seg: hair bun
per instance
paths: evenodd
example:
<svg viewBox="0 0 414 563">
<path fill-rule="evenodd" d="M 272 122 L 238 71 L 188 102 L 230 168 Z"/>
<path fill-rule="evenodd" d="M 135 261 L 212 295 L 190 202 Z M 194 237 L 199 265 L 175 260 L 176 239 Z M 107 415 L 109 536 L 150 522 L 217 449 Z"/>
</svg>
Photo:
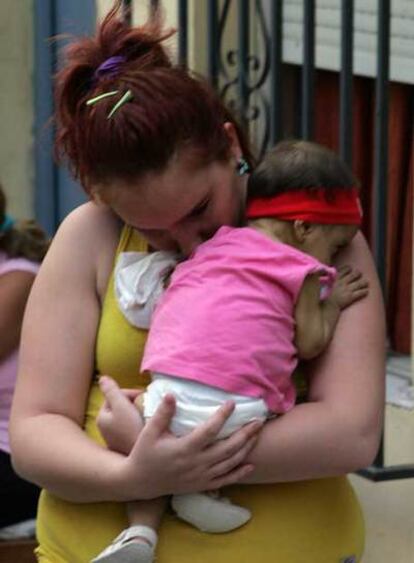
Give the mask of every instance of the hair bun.
<svg viewBox="0 0 414 563">
<path fill-rule="evenodd" d="M 138 27 L 130 27 L 126 21 L 120 15 L 122 11 L 122 2 L 118 1 L 105 18 L 100 27 L 97 38 L 97 46 L 100 52 L 100 60 L 98 66 L 102 65 L 106 60 L 115 56 L 123 56 L 127 63 L 136 63 L 129 66 L 136 70 L 147 70 L 151 68 L 171 67 L 171 61 L 161 43 L 175 33 L 174 29 L 163 29 L 163 20 L 161 10 L 157 9 L 146 23 Z"/>
</svg>

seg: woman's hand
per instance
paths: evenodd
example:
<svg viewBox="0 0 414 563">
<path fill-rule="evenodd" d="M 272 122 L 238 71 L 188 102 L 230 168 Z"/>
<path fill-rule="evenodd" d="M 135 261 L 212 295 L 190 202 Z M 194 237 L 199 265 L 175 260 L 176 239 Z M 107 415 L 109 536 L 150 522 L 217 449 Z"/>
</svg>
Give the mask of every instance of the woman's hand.
<svg viewBox="0 0 414 563">
<path fill-rule="evenodd" d="M 115 479 L 118 483 L 133 483 L 140 476 L 136 491 L 136 498 L 152 498 L 172 493 L 176 494 L 215 489 L 235 483 L 248 476 L 253 470 L 253 464 L 243 462 L 255 443 L 263 423 L 255 422 L 245 426 L 228 438 L 214 442 L 220 430 L 233 411 L 234 405 L 231 401 L 219 408 L 211 418 L 186 436 L 177 438 L 168 430 L 175 410 L 174 396 L 167 395 L 152 418 L 147 422 L 129 456 L 117 467 Z M 131 500 L 131 486 L 128 487 L 125 500 Z"/>
</svg>

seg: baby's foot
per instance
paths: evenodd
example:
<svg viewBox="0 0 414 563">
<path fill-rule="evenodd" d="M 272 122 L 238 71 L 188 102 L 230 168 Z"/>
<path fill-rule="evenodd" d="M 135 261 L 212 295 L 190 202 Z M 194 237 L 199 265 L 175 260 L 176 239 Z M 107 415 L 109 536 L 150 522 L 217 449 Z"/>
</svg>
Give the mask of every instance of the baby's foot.
<svg viewBox="0 0 414 563">
<path fill-rule="evenodd" d="M 155 548 L 157 543 L 157 534 L 153 529 L 146 526 L 138 526 L 132 526 L 125 530 L 118 536 L 114 539 L 112 543 L 96 557 L 90 563 L 152 563 L 154 559 Z"/>
<path fill-rule="evenodd" d="M 171 506 L 179 518 L 194 526 L 203 532 L 214 533 L 222 533 L 234 530 L 246 524 L 251 519 L 251 514 L 249 510 L 243 507 L 232 504 L 228 498 L 222 497 L 217 493 L 194 493 L 196 494 L 174 495 L 171 500 Z"/>
</svg>

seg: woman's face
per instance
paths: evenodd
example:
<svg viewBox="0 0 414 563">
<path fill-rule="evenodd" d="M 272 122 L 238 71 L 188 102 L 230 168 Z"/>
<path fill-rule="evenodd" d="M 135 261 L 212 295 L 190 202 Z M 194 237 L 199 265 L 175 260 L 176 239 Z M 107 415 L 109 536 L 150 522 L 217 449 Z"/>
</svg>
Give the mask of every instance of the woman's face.
<svg viewBox="0 0 414 563">
<path fill-rule="evenodd" d="M 243 219 L 247 178 L 238 176 L 235 169 L 235 159 L 231 158 L 225 162 L 214 162 L 205 166 L 195 165 L 193 159 L 183 153 L 171 162 L 164 172 L 146 174 L 134 183 L 122 184 L 118 182 L 110 186 L 105 195 L 105 200 L 120 218 L 142 234 L 153 248 L 165 250 L 180 250 L 183 254 L 188 256 L 198 244 L 208 239 L 223 225 L 239 226 Z"/>
</svg>

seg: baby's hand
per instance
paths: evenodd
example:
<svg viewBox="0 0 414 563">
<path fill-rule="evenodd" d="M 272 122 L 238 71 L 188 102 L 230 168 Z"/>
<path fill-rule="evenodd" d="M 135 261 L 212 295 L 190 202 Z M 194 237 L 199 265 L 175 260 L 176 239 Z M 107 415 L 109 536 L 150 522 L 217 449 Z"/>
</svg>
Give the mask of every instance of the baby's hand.
<svg viewBox="0 0 414 563">
<path fill-rule="evenodd" d="M 368 283 L 359 271 L 352 269 L 351 266 L 346 265 L 338 268 L 338 276 L 335 282 L 330 298 L 335 301 L 341 310 L 347 307 L 356 301 L 366 297 L 368 293 Z"/>
<path fill-rule="evenodd" d="M 122 453 L 129 454 L 143 426 L 143 422 L 137 408 L 133 403 L 133 401 L 139 393 L 131 390 L 121 390 L 114 380 L 107 376 L 102 376 L 99 381 L 100 387 L 105 397 L 105 401 L 98 414 L 97 419 L 97 425 L 109 448 Z"/>
</svg>

